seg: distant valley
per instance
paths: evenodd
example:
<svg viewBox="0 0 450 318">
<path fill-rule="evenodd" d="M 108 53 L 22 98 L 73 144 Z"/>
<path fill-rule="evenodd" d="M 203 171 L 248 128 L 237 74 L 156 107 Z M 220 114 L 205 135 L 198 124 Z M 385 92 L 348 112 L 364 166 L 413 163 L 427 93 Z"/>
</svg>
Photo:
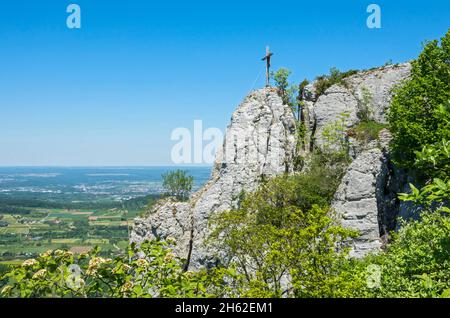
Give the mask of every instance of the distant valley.
<svg viewBox="0 0 450 318">
<path fill-rule="evenodd" d="M 99 246 L 104 256 L 112 256 L 122 253 L 128 244 L 129 229 L 133 219 L 144 212 L 163 192 L 161 174 L 177 168 L 169 167 L 114 168 L 49 168 L 45 167 L 13 168 L 0 168 L 0 263 L 7 264 L 20 263 L 24 259 L 52 249 L 67 249 L 77 253 L 88 251 L 95 246 Z M 194 167 L 187 169 L 194 178 L 194 188 L 198 189 L 210 176 L 210 167 Z"/>
</svg>

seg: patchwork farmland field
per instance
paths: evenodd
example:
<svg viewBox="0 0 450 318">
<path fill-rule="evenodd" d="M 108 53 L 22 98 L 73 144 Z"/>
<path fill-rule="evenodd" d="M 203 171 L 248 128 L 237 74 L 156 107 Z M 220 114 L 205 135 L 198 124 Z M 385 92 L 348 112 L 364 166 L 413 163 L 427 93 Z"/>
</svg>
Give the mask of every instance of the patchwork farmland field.
<svg viewBox="0 0 450 318">
<path fill-rule="evenodd" d="M 59 209 L 32 209 L 30 214 L 22 215 L 1 214 L 0 219 L 2 225 L 0 229 L 0 263 L 12 264 L 21 260 L 51 249 L 67 249 L 76 252 L 85 252 L 98 245 L 104 255 L 113 256 L 122 252 L 128 241 L 129 230 L 133 218 L 137 216 L 138 211 L 127 212 L 116 209 L 87 211 Z"/>
<path fill-rule="evenodd" d="M 0 167 L 0 263 L 14 264 L 48 250 L 63 249 L 78 253 L 83 253 L 96 246 L 100 247 L 104 255 L 109 257 L 126 252 L 130 228 L 134 218 L 147 209 L 163 192 L 161 175 L 175 169 L 171 167 L 18 167 Z M 210 176 L 210 167 L 191 167 L 188 172 L 194 176 L 194 191 L 203 185 Z"/>
</svg>

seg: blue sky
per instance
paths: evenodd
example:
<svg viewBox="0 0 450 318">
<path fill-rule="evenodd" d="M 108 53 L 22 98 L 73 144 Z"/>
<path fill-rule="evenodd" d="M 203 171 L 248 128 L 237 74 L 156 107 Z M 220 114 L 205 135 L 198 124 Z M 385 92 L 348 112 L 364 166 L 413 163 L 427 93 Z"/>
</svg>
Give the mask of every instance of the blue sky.
<svg viewBox="0 0 450 318">
<path fill-rule="evenodd" d="M 170 164 L 170 151 L 174 143 L 170 138 L 171 131 L 179 126 L 193 129 L 194 120 L 201 119 L 205 128 L 212 127 L 225 128 L 233 111 L 250 89 L 264 65 L 260 60 L 268 43 L 274 52 L 273 67 L 288 67 L 293 71 L 292 80 L 312 79 L 335 66 L 342 70 L 368 68 L 384 64 L 388 60 L 402 62 L 415 58 L 420 51 L 422 41 L 441 37 L 450 26 L 450 4 L 448 0 L 422 1 L 409 0 L 377 1 L 348 0 L 344 1 L 237 1 L 233 0 L 221 1 L 162 1 L 46 0 L 34 1 L 2 1 L 0 9 L 0 165 L 55 165 L 64 166 L 147 165 Z M 71 3 L 79 4 L 82 11 L 82 29 L 69 30 L 66 25 L 66 7 Z M 382 29 L 366 28 L 366 7 L 373 2 L 379 4 L 382 10 Z M 256 86 L 263 86 L 262 76 Z"/>
</svg>

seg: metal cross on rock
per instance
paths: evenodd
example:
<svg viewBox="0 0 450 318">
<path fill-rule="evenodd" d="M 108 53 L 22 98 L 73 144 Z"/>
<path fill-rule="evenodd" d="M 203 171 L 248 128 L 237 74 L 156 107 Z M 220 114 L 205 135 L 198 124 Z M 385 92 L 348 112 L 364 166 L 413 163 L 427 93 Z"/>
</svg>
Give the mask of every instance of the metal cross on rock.
<svg viewBox="0 0 450 318">
<path fill-rule="evenodd" d="M 270 86 L 270 74 L 271 58 L 273 55 L 274 54 L 270 52 L 270 49 L 268 45 L 266 48 L 266 55 L 262 60 L 262 61 L 266 61 L 266 85 L 267 87 Z"/>
</svg>

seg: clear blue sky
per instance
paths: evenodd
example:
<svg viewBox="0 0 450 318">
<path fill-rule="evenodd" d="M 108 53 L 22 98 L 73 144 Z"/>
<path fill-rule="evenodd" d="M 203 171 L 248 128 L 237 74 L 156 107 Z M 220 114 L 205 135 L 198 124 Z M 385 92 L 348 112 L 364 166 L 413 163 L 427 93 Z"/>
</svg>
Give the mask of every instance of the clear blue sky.
<svg viewBox="0 0 450 318">
<path fill-rule="evenodd" d="M 0 165 L 149 165 L 170 163 L 171 131 L 177 127 L 193 128 L 194 119 L 202 119 L 205 127 L 225 128 L 234 109 L 251 88 L 264 64 L 260 60 L 268 43 L 274 52 L 273 68 L 284 66 L 293 70 L 292 79 L 298 81 L 306 77 L 311 79 L 335 66 L 342 70 L 367 68 L 383 64 L 387 61 L 402 62 L 415 58 L 420 51 L 422 41 L 441 37 L 450 26 L 450 2 L 446 0 L 417 1 L 413 0 L 277 1 L 213 0 L 203 1 L 189 0 L 170 1 L 38 0 L 34 1 L 11 0 L 0 3 Z M 82 30 L 71 30 L 66 27 L 66 7 L 71 3 L 80 4 L 82 11 Z M 373 2 L 382 7 L 382 29 L 375 30 L 366 28 L 366 7 Z M 256 85 L 263 86 L 263 77 Z"/>
</svg>

